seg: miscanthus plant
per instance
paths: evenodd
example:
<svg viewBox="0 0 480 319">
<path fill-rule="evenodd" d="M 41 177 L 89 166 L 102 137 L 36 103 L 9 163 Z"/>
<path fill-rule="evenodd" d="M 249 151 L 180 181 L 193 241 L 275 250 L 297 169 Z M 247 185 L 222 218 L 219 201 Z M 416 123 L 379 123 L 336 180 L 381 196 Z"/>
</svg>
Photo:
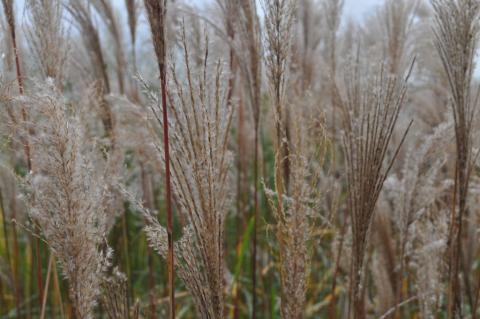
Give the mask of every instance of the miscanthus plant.
<svg viewBox="0 0 480 319">
<path fill-rule="evenodd" d="M 405 291 L 401 288 L 408 275 L 414 273 L 417 278 L 418 292 L 421 296 L 422 313 L 431 315 L 432 310 L 431 299 L 439 300 L 441 288 L 441 278 L 440 274 L 443 270 L 442 249 L 446 242 L 446 238 L 440 230 L 446 229 L 447 225 L 442 225 L 445 220 L 444 211 L 438 208 L 452 186 L 452 180 L 444 178 L 442 171 L 445 167 L 448 157 L 438 145 L 446 145 L 453 140 L 451 135 L 453 128 L 453 122 L 449 121 L 438 125 L 432 134 L 415 136 L 410 139 L 410 144 L 403 158 L 401 169 L 395 174 L 391 174 L 385 182 L 384 197 L 389 204 L 391 213 L 389 217 L 398 236 L 397 244 L 398 250 L 398 256 L 393 255 L 394 270 L 388 263 L 380 266 L 393 274 L 391 288 L 395 303 L 394 307 L 404 299 Z M 431 233 L 432 227 L 437 227 L 439 231 L 433 237 Z M 437 246 L 432 249 L 422 247 L 431 245 L 430 241 Z M 437 262 L 427 266 L 428 258 Z M 431 269 L 427 272 L 422 271 L 422 266 Z M 432 222 L 432 218 L 439 219 Z M 419 233 L 419 229 L 425 229 Z"/>
<path fill-rule="evenodd" d="M 305 144 L 305 128 L 300 125 L 303 121 L 301 112 L 296 112 L 292 108 L 297 106 L 287 99 L 286 92 L 290 62 L 292 28 L 296 6 L 296 1 L 286 1 L 265 0 L 264 4 L 266 33 L 266 65 L 271 103 L 274 117 L 275 155 L 275 181 L 273 190 L 266 188 L 265 191 L 276 220 L 275 229 L 279 252 L 279 271 L 281 283 L 281 312 L 282 318 L 303 318 L 305 313 L 307 280 L 310 256 L 308 245 L 311 238 L 311 218 L 315 209 L 315 203 L 314 199 L 315 187 L 310 184 L 312 177 L 308 163 L 307 150 Z"/>
<path fill-rule="evenodd" d="M 179 214 L 185 222 L 183 226 L 181 239 L 175 245 L 175 265 L 178 276 L 182 279 L 193 298 L 198 318 L 224 318 L 225 294 L 226 290 L 224 253 L 224 224 L 232 194 L 229 182 L 229 170 L 232 160 L 228 147 L 229 131 L 232 120 L 233 108 L 226 98 L 225 75 L 222 70 L 223 66 L 221 61 L 210 62 L 208 58 L 208 41 L 206 41 L 202 63 L 197 67 L 192 66 L 184 31 L 182 41 L 185 71 L 184 76 L 179 73 L 175 64 L 171 62 L 168 76 L 172 79 L 169 88 L 170 95 L 168 103 L 169 111 L 172 181 L 173 190 Z M 167 231 L 152 214 L 146 214 L 148 223 L 145 229 L 150 245 L 166 259 L 168 251 Z M 157 124 L 164 125 L 160 112 L 158 97 L 150 91 L 149 95 L 152 114 Z M 163 144 L 159 143 L 155 145 L 159 151 L 158 156 L 163 158 Z"/>
<path fill-rule="evenodd" d="M 447 76 L 450 92 L 450 103 L 454 121 L 456 149 L 455 184 L 454 209 L 452 213 L 452 222 L 449 241 L 450 258 L 449 271 L 449 302 L 448 313 L 453 318 L 462 317 L 462 292 L 460 284 L 460 265 L 462 245 L 462 235 L 463 221 L 467 212 L 467 200 L 472 163 L 472 133 L 476 102 L 472 89 L 472 83 L 474 68 L 474 57 L 477 46 L 477 40 L 479 33 L 480 3 L 475 0 L 456 0 L 452 1 L 438 0 L 431 1 L 435 14 L 435 22 L 434 29 L 435 39 L 434 43 L 440 57 L 445 72 Z"/>
<path fill-rule="evenodd" d="M 61 265 L 62 273 L 68 282 L 70 298 L 74 309 L 72 316 L 79 319 L 94 318 L 94 308 L 97 302 L 104 273 L 112 253 L 106 242 L 106 226 L 107 217 L 104 205 L 108 193 L 102 173 L 95 164 L 96 153 L 91 144 L 85 144 L 83 127 L 71 104 L 67 104 L 62 95 L 52 85 L 41 88 L 18 101 L 28 106 L 35 118 L 35 136 L 31 136 L 32 144 L 32 156 L 35 166 L 27 176 L 25 183 L 29 206 L 29 215 Z"/>
<path fill-rule="evenodd" d="M 339 92 L 344 119 L 344 136 L 343 141 L 346 160 L 347 188 L 348 193 L 347 206 L 351 216 L 352 223 L 353 249 L 351 258 L 350 291 L 350 302 L 349 311 L 352 311 L 354 318 L 365 318 L 366 314 L 364 302 L 365 287 L 363 283 L 364 277 L 364 262 L 368 241 L 368 236 L 374 215 L 376 204 L 385 180 L 409 128 L 407 128 L 399 145 L 388 158 L 387 153 L 389 152 L 393 133 L 406 96 L 407 82 L 411 69 L 404 79 L 388 74 L 384 64 L 370 65 L 371 69 L 367 71 L 367 66 L 356 60 L 345 75 L 344 90 Z"/>
<path fill-rule="evenodd" d="M 474 60 L 477 49 L 479 0 L 382 0 L 364 21 L 342 17 L 351 7 L 351 0 L 219 0 L 213 1 L 125 0 L 0 0 L 0 287 L 0 317 L 38 318 L 166 318 L 245 318 L 345 318 L 478 317 L 480 293 L 479 258 L 480 185 L 474 147 L 478 144 Z M 118 268 L 110 267 L 110 246 L 115 248 Z M 409 79 L 410 56 L 420 61 Z M 140 94 L 137 73 L 143 74 L 144 95 Z M 141 205 L 128 191 L 141 193 Z M 405 132 L 412 117 L 416 121 L 405 138 Z M 130 202 L 146 213 L 139 216 Z"/>
</svg>

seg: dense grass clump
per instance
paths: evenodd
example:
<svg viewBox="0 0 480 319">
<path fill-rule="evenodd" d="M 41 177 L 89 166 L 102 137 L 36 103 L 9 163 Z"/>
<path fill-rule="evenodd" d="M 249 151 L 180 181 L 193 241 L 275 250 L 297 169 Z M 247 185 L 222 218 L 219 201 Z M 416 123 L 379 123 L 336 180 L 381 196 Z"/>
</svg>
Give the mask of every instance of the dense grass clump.
<svg viewBox="0 0 480 319">
<path fill-rule="evenodd" d="M 232 319 L 247 318 L 476 318 L 480 312 L 479 178 L 477 164 L 479 146 L 475 60 L 479 30 L 480 3 L 476 0 L 383 0 L 362 19 L 348 19 L 343 12 L 348 0 L 207 0 L 194 4 L 184 0 L 2 0 L 0 15 L 0 233 L 0 318 L 106 318 L 113 319 L 172 318 Z"/>
</svg>

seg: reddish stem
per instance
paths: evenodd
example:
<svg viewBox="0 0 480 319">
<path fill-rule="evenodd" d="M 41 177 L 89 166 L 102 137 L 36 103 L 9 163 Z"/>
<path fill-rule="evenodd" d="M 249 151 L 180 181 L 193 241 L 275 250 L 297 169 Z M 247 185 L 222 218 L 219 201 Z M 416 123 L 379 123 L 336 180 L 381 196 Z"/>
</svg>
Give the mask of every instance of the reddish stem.
<svg viewBox="0 0 480 319">
<path fill-rule="evenodd" d="M 11 37 L 14 54 L 16 70 L 16 78 L 18 85 L 20 95 L 24 95 L 24 86 L 21 68 L 20 58 L 18 52 L 13 8 L 7 8 L 5 5 L 5 9 L 8 21 Z M 43 295 L 43 284 L 41 268 L 41 264 L 40 247 L 39 240 L 38 238 L 35 239 L 36 259 L 36 271 L 37 283 L 39 298 L 38 298 L 40 306 L 42 305 Z M 29 143 L 28 134 L 30 134 L 30 131 L 27 127 L 27 136 L 24 138 L 23 143 L 24 150 L 27 163 L 28 172 L 32 172 L 32 165 L 30 147 Z M 28 115 L 24 106 L 21 110 L 22 119 L 28 128 Z M 16 233 L 15 224 L 13 224 L 14 233 Z"/>
<path fill-rule="evenodd" d="M 163 120 L 163 137 L 165 161 L 166 183 L 166 199 L 167 221 L 168 245 L 168 281 L 170 297 L 170 318 L 175 319 L 175 307 L 174 284 L 174 262 L 173 239 L 173 221 L 172 204 L 170 163 L 169 146 L 169 131 L 167 107 L 167 103 L 166 99 L 167 95 L 166 80 L 166 70 L 164 62 L 159 64 L 161 83 L 162 106 Z"/>
</svg>

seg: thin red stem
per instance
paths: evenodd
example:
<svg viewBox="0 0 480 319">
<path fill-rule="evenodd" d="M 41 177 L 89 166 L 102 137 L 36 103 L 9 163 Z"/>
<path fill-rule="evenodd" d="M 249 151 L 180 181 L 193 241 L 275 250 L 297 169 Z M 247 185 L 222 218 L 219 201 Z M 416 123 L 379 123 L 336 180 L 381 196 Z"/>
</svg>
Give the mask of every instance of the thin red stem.
<svg viewBox="0 0 480 319">
<path fill-rule="evenodd" d="M 21 68 L 20 58 L 18 52 L 16 37 L 16 33 L 14 20 L 14 16 L 13 10 L 6 13 L 9 21 L 9 25 L 12 43 L 14 53 L 16 72 L 16 78 L 20 95 L 24 95 L 24 86 L 22 73 Z M 36 272 L 38 292 L 39 293 L 38 300 L 41 307 L 43 298 L 43 284 L 41 268 L 41 260 L 39 239 L 37 237 L 35 240 L 36 258 Z M 32 165 L 30 147 L 28 135 L 30 133 L 27 127 L 27 135 L 24 140 L 23 143 L 24 150 L 27 163 L 28 172 L 32 171 Z M 26 126 L 28 126 L 28 115 L 24 106 L 21 108 L 22 119 Z M 15 226 L 13 223 L 14 233 L 16 233 Z M 8 11 L 7 8 L 4 9 Z"/>
<path fill-rule="evenodd" d="M 159 67 L 160 69 L 162 103 L 163 123 L 163 137 L 165 161 L 166 183 L 166 199 L 167 221 L 168 245 L 168 282 L 170 298 L 170 318 L 175 319 L 175 306 L 174 283 L 174 262 L 173 239 L 173 217 L 172 206 L 170 162 L 169 143 L 169 131 L 167 107 L 166 69 L 164 63 L 160 63 Z"/>
</svg>

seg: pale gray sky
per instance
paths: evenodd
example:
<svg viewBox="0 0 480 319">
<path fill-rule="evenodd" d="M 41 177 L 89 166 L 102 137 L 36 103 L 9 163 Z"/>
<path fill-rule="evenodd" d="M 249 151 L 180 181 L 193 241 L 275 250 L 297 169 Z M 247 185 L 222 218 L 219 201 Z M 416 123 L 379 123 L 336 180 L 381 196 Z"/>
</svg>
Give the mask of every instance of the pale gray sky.
<svg viewBox="0 0 480 319">
<path fill-rule="evenodd" d="M 362 19 L 366 13 L 373 8 L 383 2 L 383 0 L 344 0 L 344 17 L 352 17 L 356 19 Z M 210 2 L 213 0 L 191 0 L 192 2 L 200 4 Z"/>
<path fill-rule="evenodd" d="M 351 17 L 357 19 L 362 19 L 368 11 L 374 8 L 383 2 L 383 0 L 344 0 L 344 18 Z M 124 4 L 124 0 L 111 0 L 114 4 L 123 9 Z M 18 10 L 22 10 L 25 0 L 16 0 L 16 5 Z M 213 0 L 189 0 L 198 4 L 210 2 Z"/>
<path fill-rule="evenodd" d="M 354 18 L 359 19 L 363 18 L 367 12 L 376 6 L 377 6 L 383 2 L 382 0 L 345 0 L 344 7 L 344 12 L 345 16 Z"/>
</svg>

